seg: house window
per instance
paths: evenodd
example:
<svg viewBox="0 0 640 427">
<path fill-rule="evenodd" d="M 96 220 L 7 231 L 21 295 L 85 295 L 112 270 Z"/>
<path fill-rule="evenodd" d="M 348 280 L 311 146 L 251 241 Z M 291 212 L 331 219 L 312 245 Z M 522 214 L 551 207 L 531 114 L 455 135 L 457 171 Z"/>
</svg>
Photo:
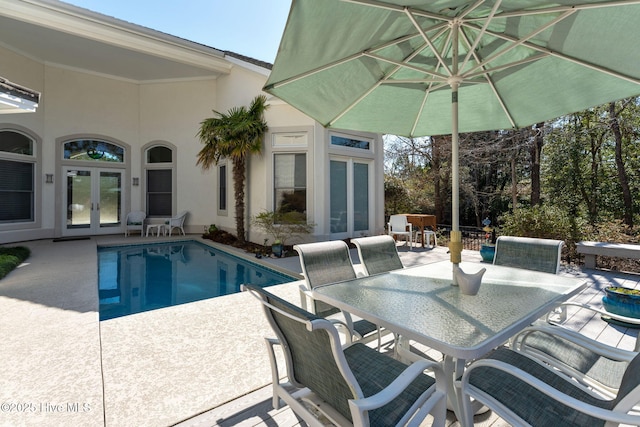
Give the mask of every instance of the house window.
<svg viewBox="0 0 640 427">
<path fill-rule="evenodd" d="M 145 154 L 146 166 L 146 212 L 148 217 L 172 217 L 174 196 L 173 187 L 173 181 L 175 174 L 174 152 L 171 148 L 164 146 L 154 146 L 147 149 Z"/>
<path fill-rule="evenodd" d="M 307 195 L 306 180 L 306 154 L 302 153 L 279 153 L 274 155 L 274 211 L 282 213 L 291 212 L 298 212 L 306 214 L 307 206 L 306 193 Z"/>
<path fill-rule="evenodd" d="M 227 211 L 227 165 L 220 165 L 218 168 L 218 211 Z"/>
<path fill-rule="evenodd" d="M 360 138 L 359 139 L 352 137 L 343 136 L 335 135 L 331 135 L 331 145 L 335 146 L 358 149 L 367 150 L 371 150 L 371 141 Z"/>
<path fill-rule="evenodd" d="M 34 141 L 24 134 L 8 130 L 1 130 L 0 135 L 0 223 L 33 222 L 35 219 L 34 215 L 35 191 L 35 170 Z"/>
<path fill-rule="evenodd" d="M 124 163 L 124 148 L 108 142 L 99 140 L 86 140 L 82 139 L 70 141 L 65 143 L 63 148 L 64 152 L 64 159 L 100 162 L 109 162 Z"/>
<path fill-rule="evenodd" d="M 147 163 L 151 164 L 160 163 L 173 163 L 173 152 L 170 148 L 162 146 L 157 146 L 151 148 L 147 150 Z"/>
</svg>

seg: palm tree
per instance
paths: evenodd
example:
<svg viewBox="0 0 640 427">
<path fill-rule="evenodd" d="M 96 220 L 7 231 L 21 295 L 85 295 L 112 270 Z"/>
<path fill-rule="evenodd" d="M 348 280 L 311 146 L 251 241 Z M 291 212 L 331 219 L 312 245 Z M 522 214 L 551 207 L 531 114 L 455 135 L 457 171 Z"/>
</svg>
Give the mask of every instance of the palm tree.
<svg viewBox="0 0 640 427">
<path fill-rule="evenodd" d="M 268 127 L 263 117 L 265 111 L 267 107 L 265 96 L 261 95 L 254 99 L 248 109 L 243 106 L 231 108 L 227 113 L 213 112 L 219 117 L 209 118 L 202 121 L 198 135 L 199 139 L 205 144 L 198 154 L 197 164 L 205 170 L 219 163 L 222 158 L 231 158 L 233 165 L 233 169 L 235 201 L 236 229 L 237 237 L 242 244 L 246 243 L 245 232 L 245 190 L 246 160 L 252 154 L 257 154 L 261 152 L 263 139 Z"/>
</svg>

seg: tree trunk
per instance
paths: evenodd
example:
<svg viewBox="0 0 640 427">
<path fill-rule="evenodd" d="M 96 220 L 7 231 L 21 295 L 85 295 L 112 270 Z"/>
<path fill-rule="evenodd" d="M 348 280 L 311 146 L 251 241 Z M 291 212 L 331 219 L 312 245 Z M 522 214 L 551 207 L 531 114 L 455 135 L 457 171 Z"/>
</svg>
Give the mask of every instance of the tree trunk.
<svg viewBox="0 0 640 427">
<path fill-rule="evenodd" d="M 629 228 L 633 227 L 633 217 L 632 198 L 627 175 L 622 155 L 622 137 L 619 125 L 618 118 L 615 108 L 615 102 L 611 102 L 609 105 L 610 123 L 611 129 L 613 133 L 615 141 L 615 158 L 618 177 L 622 191 L 624 206 L 624 222 Z"/>
<path fill-rule="evenodd" d="M 246 242 L 244 217 L 245 215 L 245 179 L 246 163 L 244 158 L 233 158 L 233 165 L 234 186 L 235 200 L 235 208 L 236 230 L 237 238 L 242 245 Z"/>
<path fill-rule="evenodd" d="M 543 133 L 544 122 L 536 124 L 534 128 L 535 134 L 530 152 L 531 156 L 531 205 L 533 206 L 541 204 L 540 191 L 541 193 L 540 172 L 540 164 L 541 152 L 544 144 Z"/>
</svg>

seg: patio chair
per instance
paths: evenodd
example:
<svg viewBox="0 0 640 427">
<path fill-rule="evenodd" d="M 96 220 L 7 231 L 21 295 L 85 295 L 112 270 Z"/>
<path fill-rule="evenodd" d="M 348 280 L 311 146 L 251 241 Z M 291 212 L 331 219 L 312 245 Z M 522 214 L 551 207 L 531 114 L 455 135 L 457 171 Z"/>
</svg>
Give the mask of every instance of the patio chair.
<svg viewBox="0 0 640 427">
<path fill-rule="evenodd" d="M 269 352 L 273 383 L 273 409 L 280 409 L 280 398 L 300 417 L 309 425 L 318 427 L 327 425 L 327 420 L 337 426 L 385 426 L 408 425 L 418 426 L 429 413 L 434 417 L 433 426 L 444 426 L 446 414 L 446 387 L 444 375 L 439 364 L 422 359 L 408 366 L 359 342 L 343 348 L 340 342 L 340 336 L 332 323 L 299 308 L 259 287 L 243 284 L 243 290 L 250 292 L 259 299 L 277 339 L 265 338 Z M 280 347 L 284 354 L 287 381 L 283 380 L 278 367 L 275 350 L 276 345 Z M 425 369 L 432 371 L 436 379 L 424 373 Z M 322 419 L 316 415 L 319 411 L 327 419 Z"/>
<path fill-rule="evenodd" d="M 348 330 L 344 330 L 348 343 L 354 338 L 368 342 L 376 338 L 378 339 L 378 347 L 381 347 L 381 332 L 378 326 L 364 319 L 354 321 L 349 313 L 343 312 L 337 308 L 321 301 L 317 301 L 312 297 L 311 292 L 315 287 L 340 281 L 353 279 L 357 277 L 349 254 L 349 248 L 345 242 L 338 240 L 295 245 L 293 249 L 298 252 L 302 271 L 305 278 L 305 284 L 300 286 L 300 292 L 302 308 L 322 317 L 332 319 L 341 314 L 337 324 L 342 330 L 344 324 Z"/>
<path fill-rule="evenodd" d="M 146 213 L 142 211 L 132 211 L 127 214 L 125 224 L 125 237 L 129 236 L 129 235 L 132 230 L 139 230 L 142 237 L 143 234 L 144 224 L 146 217 Z"/>
<path fill-rule="evenodd" d="M 165 227 L 168 231 L 170 237 L 174 228 L 178 228 L 182 235 L 186 235 L 183 227 L 188 211 L 182 211 L 175 217 L 171 218 L 165 222 Z"/>
<path fill-rule="evenodd" d="M 364 268 L 365 274 L 370 275 L 377 274 L 393 270 L 404 268 L 398 253 L 395 241 L 391 236 L 385 235 L 374 236 L 361 238 L 354 238 L 350 241 L 356 246 L 360 260 Z"/>
<path fill-rule="evenodd" d="M 550 273 L 557 274 L 559 270 L 561 254 L 561 250 L 564 242 L 560 240 L 544 239 L 509 236 L 499 236 L 496 242 L 493 264 L 526 269 Z"/>
<path fill-rule="evenodd" d="M 640 354 L 636 354 L 626 367 L 618 391 L 613 399 L 605 398 L 589 391 L 577 383 L 540 362 L 522 353 L 501 346 L 487 356 L 472 363 L 467 367 L 460 382 L 465 419 L 462 425 L 473 425 L 470 398 L 475 399 L 493 411 L 508 423 L 515 426 L 547 426 L 560 425 L 564 427 L 605 426 L 623 424 L 640 426 L 640 415 L 628 413 L 640 402 Z"/>
<path fill-rule="evenodd" d="M 551 325 L 535 325 L 524 330 L 517 334 L 512 341 L 511 348 L 543 362 L 555 368 L 586 388 L 609 398 L 614 398 L 618 392 L 625 370 L 633 358 L 639 353 L 613 347 L 589 338 L 576 331 Z"/>
<path fill-rule="evenodd" d="M 407 245 L 409 246 L 409 250 L 412 250 L 413 238 L 414 233 L 413 231 L 412 224 L 408 222 L 406 215 L 391 215 L 388 225 L 388 234 L 392 236 L 404 236 Z"/>
<path fill-rule="evenodd" d="M 562 323 L 567 320 L 567 307 L 576 307 L 580 309 L 585 309 L 591 311 L 600 315 L 603 321 L 607 321 L 619 325 L 636 329 L 640 329 L 640 318 L 632 318 L 609 312 L 603 308 L 598 307 L 588 304 L 571 301 L 567 301 L 562 303 L 554 310 L 548 313 L 546 317 L 546 322 L 551 325 L 562 327 Z M 640 335 L 637 335 L 633 351 L 640 352 Z"/>
</svg>

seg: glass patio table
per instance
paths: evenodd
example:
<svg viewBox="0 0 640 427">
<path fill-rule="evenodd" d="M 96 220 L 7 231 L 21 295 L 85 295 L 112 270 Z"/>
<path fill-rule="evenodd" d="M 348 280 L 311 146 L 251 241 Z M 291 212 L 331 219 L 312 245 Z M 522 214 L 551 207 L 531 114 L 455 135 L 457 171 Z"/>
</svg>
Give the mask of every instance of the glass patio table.
<svg viewBox="0 0 640 427">
<path fill-rule="evenodd" d="M 448 261 L 439 262 L 331 284 L 314 288 L 313 297 L 388 329 L 401 336 L 399 355 L 408 356 L 408 341 L 412 340 L 439 351 L 444 355 L 443 364 L 448 382 L 449 405 L 455 412 L 459 420 L 463 420 L 461 402 L 455 388 L 455 379 L 462 374 L 466 361 L 481 357 L 506 342 L 511 337 L 554 308 L 557 304 L 570 298 L 584 288 L 588 282 L 584 279 L 562 276 L 515 268 L 477 263 L 461 263 L 460 268 L 467 273 L 473 273 L 486 268 L 479 292 L 474 296 L 462 294 L 457 286 L 452 286 L 452 264 Z"/>
</svg>

